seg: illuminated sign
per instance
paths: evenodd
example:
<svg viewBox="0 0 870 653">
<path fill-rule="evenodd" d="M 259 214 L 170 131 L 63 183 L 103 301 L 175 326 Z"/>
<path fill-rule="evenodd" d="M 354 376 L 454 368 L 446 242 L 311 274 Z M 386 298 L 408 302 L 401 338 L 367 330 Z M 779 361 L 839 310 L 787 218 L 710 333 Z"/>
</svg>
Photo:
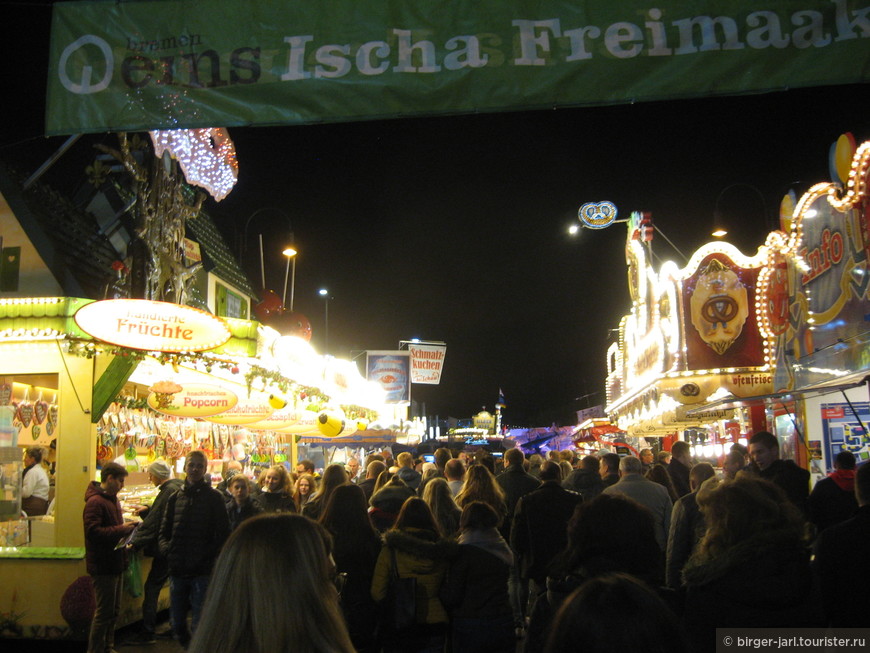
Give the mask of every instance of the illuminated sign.
<svg viewBox="0 0 870 653">
<path fill-rule="evenodd" d="M 171 394 L 165 393 L 151 392 L 147 398 L 148 405 L 154 410 L 169 415 L 188 417 L 207 417 L 222 413 L 235 407 L 238 402 L 236 394 L 220 386 L 207 384 L 187 384 L 181 386 L 181 391 Z"/>
<path fill-rule="evenodd" d="M 204 311 L 186 306 L 164 302 L 134 299 L 117 299 L 100 301 L 85 305 L 75 313 L 75 321 L 82 330 L 97 339 L 119 346 L 148 351 L 166 351 L 173 352 L 210 350 L 228 341 L 231 333 L 224 321 Z"/>
<path fill-rule="evenodd" d="M 204 418 L 209 421 L 220 424 L 235 425 L 245 425 L 263 421 L 276 411 L 269 403 L 267 394 L 261 393 L 252 393 L 250 397 L 242 396 L 234 407 L 224 412 Z"/>
<path fill-rule="evenodd" d="M 616 206 L 611 202 L 607 201 L 597 202 L 592 202 L 586 203 L 581 206 L 577 215 L 586 228 L 599 229 L 605 228 L 613 224 L 616 219 L 618 212 Z"/>
</svg>

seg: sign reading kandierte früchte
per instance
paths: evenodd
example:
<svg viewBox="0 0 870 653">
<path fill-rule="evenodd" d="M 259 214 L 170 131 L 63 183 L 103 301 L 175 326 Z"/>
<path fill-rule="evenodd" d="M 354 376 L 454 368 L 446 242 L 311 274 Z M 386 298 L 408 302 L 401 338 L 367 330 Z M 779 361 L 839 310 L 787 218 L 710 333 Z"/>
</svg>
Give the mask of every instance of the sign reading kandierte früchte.
<svg viewBox="0 0 870 653">
<path fill-rule="evenodd" d="M 633 0 L 483 0 L 384 0 L 379 2 L 294 0 L 177 0 L 115 1 L 60 2 L 54 5 L 48 86 L 47 133 L 54 134 L 108 131 L 331 122 L 406 116 L 549 108 L 742 93 L 867 81 L 870 76 L 870 5 L 867 0 L 663 0 L 656 2 Z"/>
</svg>

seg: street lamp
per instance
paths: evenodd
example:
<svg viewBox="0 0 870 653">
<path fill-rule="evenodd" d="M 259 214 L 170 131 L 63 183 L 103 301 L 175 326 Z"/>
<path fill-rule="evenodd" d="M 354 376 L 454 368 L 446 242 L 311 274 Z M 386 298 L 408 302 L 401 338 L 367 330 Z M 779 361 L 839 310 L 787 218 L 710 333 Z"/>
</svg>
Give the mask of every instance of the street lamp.
<svg viewBox="0 0 870 653">
<path fill-rule="evenodd" d="M 287 283 L 292 261 L 292 276 L 290 306 L 290 311 L 293 312 L 295 289 L 295 281 L 296 259 L 298 252 L 292 245 L 285 248 L 282 253 L 287 259 L 287 264 L 285 272 L 284 289 L 282 299 L 282 305 L 286 306 Z"/>
<path fill-rule="evenodd" d="M 294 238 L 291 220 L 285 211 L 275 207 L 263 207 L 253 212 L 246 220 L 242 229 L 238 257 L 240 263 L 243 262 L 248 249 L 248 230 L 250 225 L 254 218 L 263 213 L 270 211 L 277 213 L 285 219 L 287 224 L 291 245 L 284 250 L 283 254 L 288 257 L 288 269 L 289 267 L 289 259 L 295 256 L 297 253 L 293 244 Z M 266 289 L 265 268 L 263 244 L 263 235 L 262 232 L 258 234 L 259 246 L 260 279 L 264 292 Z M 285 274 L 285 286 L 284 297 L 282 301 L 286 301 L 286 278 L 287 274 Z M 295 266 L 294 268 L 294 282 L 295 280 Z M 291 305 L 292 303 L 292 292 L 291 294 Z M 292 254 L 287 253 L 292 250 Z"/>
<path fill-rule="evenodd" d="M 330 297 L 328 289 L 322 288 L 317 292 L 324 298 L 325 302 L 325 330 L 324 328 L 325 336 L 325 342 L 324 353 L 327 353 L 329 348 L 329 337 L 328 314 L 328 305 Z"/>
</svg>

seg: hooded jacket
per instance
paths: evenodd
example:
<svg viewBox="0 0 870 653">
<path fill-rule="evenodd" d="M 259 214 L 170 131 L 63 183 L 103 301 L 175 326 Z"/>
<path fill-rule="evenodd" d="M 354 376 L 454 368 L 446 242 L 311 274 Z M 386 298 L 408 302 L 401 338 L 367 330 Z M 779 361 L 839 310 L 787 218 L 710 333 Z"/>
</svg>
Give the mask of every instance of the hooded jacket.
<svg viewBox="0 0 870 653">
<path fill-rule="evenodd" d="M 198 483 L 186 484 L 169 498 L 159 534 L 159 547 L 161 555 L 167 557 L 171 575 L 186 577 L 209 575 L 224 542 L 229 534 L 229 521 L 223 496 L 204 479 Z"/>
<path fill-rule="evenodd" d="M 399 577 L 416 577 L 416 620 L 418 624 L 447 623 L 448 617 L 439 597 L 439 591 L 448 568 L 448 561 L 456 550 L 456 543 L 440 538 L 431 531 L 413 528 L 398 530 L 390 530 L 385 534 L 384 543 L 375 567 L 371 590 L 372 597 L 377 603 L 386 598 L 392 571 L 392 552 L 395 551 Z"/>
<path fill-rule="evenodd" d="M 120 503 L 116 497 L 105 492 L 98 481 L 92 481 L 88 486 L 85 493 L 85 507 L 83 513 L 87 572 L 91 575 L 108 575 L 121 574 L 126 567 L 125 548 L 115 549 L 120 540 L 128 533 L 128 528 L 124 523 Z"/>
<path fill-rule="evenodd" d="M 715 651 L 715 628 L 738 627 L 742 628 L 811 627 L 823 625 L 809 565 L 809 550 L 789 532 L 774 530 L 756 535 L 743 541 L 709 560 L 692 557 L 683 569 L 683 579 L 686 586 L 686 598 L 683 618 L 694 652 Z"/>
<path fill-rule="evenodd" d="M 452 561 L 440 594 L 443 603 L 453 616 L 474 619 L 497 619 L 511 614 L 512 610 L 508 596 L 508 576 L 514 558 L 510 548 L 494 527 L 490 530 L 478 530 L 464 531 L 460 536 L 457 554 Z"/>
<path fill-rule="evenodd" d="M 169 497 L 184 485 L 180 479 L 169 479 L 159 486 L 158 493 L 140 525 L 137 529 L 131 542 L 136 549 L 142 549 L 145 555 L 154 557 L 159 555 L 158 538 L 161 525 Z"/>
<path fill-rule="evenodd" d="M 854 492 L 854 484 L 855 470 L 836 470 L 826 478 L 818 480 L 808 498 L 808 506 L 809 518 L 820 532 L 831 526 L 844 521 L 852 517 L 858 509 L 858 505 Z"/>
</svg>

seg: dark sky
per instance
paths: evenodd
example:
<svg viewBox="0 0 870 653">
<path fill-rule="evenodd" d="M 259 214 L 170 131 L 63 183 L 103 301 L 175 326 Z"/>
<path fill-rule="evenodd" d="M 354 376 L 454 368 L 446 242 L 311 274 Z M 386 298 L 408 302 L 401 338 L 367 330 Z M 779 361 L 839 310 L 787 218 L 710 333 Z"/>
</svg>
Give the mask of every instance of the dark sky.
<svg viewBox="0 0 870 653">
<path fill-rule="evenodd" d="M 259 286 L 256 237 L 262 231 L 267 245 L 266 285 L 281 294 L 285 270 L 279 248 L 291 226 L 299 249 L 295 308 L 310 317 L 318 351 L 324 342 L 324 303 L 316 290 L 329 288 L 329 352 L 344 357 L 368 349 L 396 349 L 399 341 L 416 337 L 447 342 L 445 370 L 440 386 L 413 385 L 412 393 L 430 415 L 467 417 L 485 406 L 492 411 L 500 387 L 505 391 L 507 422 L 540 426 L 571 423 L 571 411 L 604 401 L 605 352 L 620 317 L 629 311 L 624 255 L 625 225 L 568 236 L 567 229 L 582 202 L 611 200 L 625 218 L 633 210 L 651 211 L 655 224 L 687 257 L 706 241 L 716 209 L 732 223 L 732 242 L 751 255 L 777 223 L 779 200 L 792 187 L 799 192 L 828 177 L 828 149 L 841 133 L 851 130 L 859 140 L 870 138 L 869 88 L 863 85 L 794 90 L 762 95 L 544 111 L 273 128 L 230 129 L 240 163 L 239 184 L 224 201 L 206 205 L 233 244 L 254 212 L 246 235 L 252 243 L 247 261 Z M 8 52 L 16 40 L 2 42 L 6 64 L 0 157 L 34 170 L 64 139 L 42 139 L 46 57 L 49 8 L 2 4 L 8 33 L 29 29 L 27 67 Z M 658 236 L 652 250 L 663 259 L 681 257 Z M 88 156 L 89 144 L 82 142 L 67 157 Z"/>
</svg>

